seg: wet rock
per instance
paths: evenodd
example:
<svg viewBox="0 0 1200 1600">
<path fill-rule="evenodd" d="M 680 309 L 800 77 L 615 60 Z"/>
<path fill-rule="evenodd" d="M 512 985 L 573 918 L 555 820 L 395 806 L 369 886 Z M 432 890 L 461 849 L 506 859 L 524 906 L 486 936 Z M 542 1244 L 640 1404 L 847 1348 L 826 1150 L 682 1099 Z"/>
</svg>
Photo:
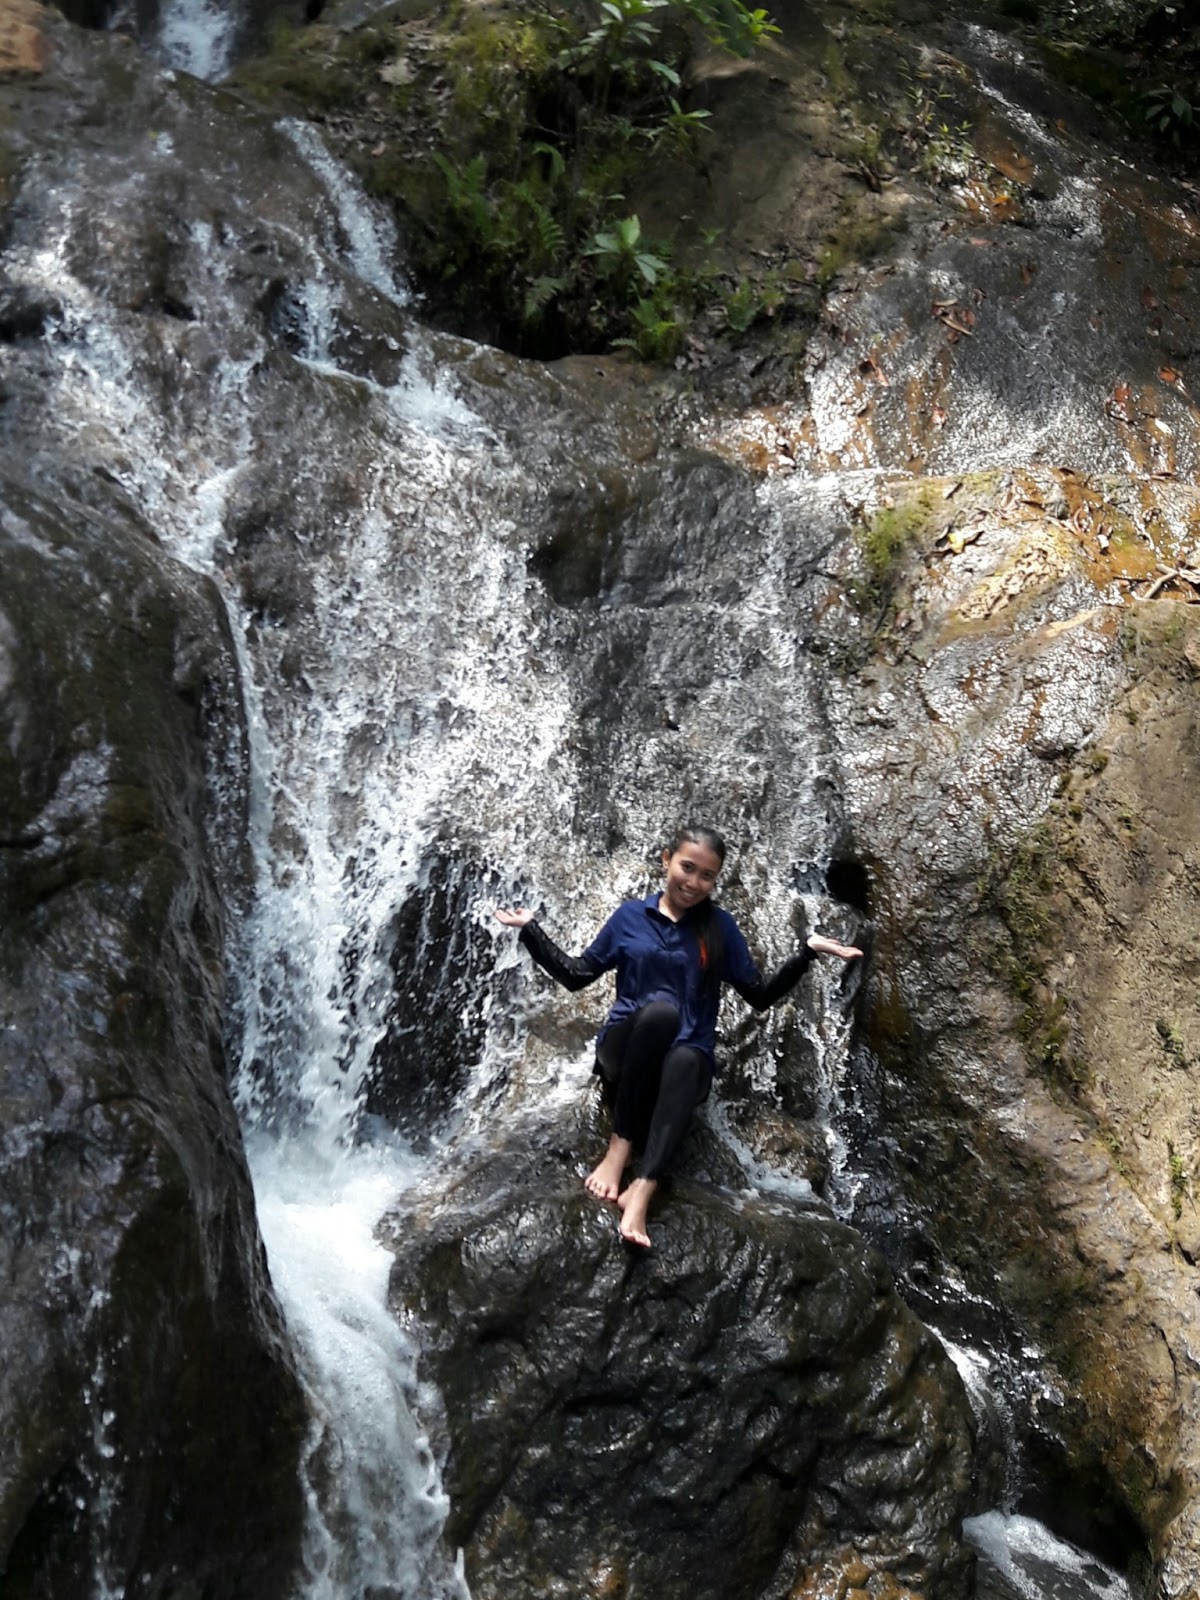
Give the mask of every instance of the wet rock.
<svg viewBox="0 0 1200 1600">
<path fill-rule="evenodd" d="M 418 1142 L 444 1123 L 480 1057 L 485 1035 L 486 967 L 490 962 L 490 941 L 469 913 L 485 890 L 478 873 L 446 851 L 431 852 L 419 870 L 413 890 L 384 934 L 393 986 L 383 1003 L 384 1027 L 373 1052 L 363 1091 L 363 1109 L 368 1115 L 380 1117 Z"/>
<path fill-rule="evenodd" d="M 263 1261 L 238 1127 L 225 1085 L 222 1041 L 227 907 L 216 880 L 235 886 L 244 755 L 229 644 L 212 592 L 165 559 L 121 494 L 86 474 L 31 488 L 8 459 L 0 476 L 0 1064 L 0 1256 L 8 1289 L 0 1342 L 0 1573 L 12 1600 L 114 1589 L 167 1593 L 185 1582 L 223 1600 L 289 1594 L 302 1512 L 296 1472 L 306 1419 Z M 206 837 L 214 822 L 227 832 L 229 854 L 214 861 Z"/>
<path fill-rule="evenodd" d="M 416 1317 L 427 1331 L 426 1369 L 442 1396 L 441 1430 L 452 1509 L 446 1537 L 465 1547 L 471 1591 L 479 1597 L 591 1593 L 611 1581 L 617 1594 L 685 1592 L 713 1600 L 776 1594 L 807 1561 L 850 1542 L 878 1567 L 931 1594 L 963 1594 L 972 1568 L 959 1540 L 960 1521 L 969 1504 L 972 1447 L 969 1409 L 945 1352 L 897 1299 L 882 1263 L 851 1231 L 822 1215 L 675 1180 L 652 1220 L 653 1253 L 631 1252 L 617 1237 L 614 1212 L 590 1199 L 541 1136 L 478 1165 L 428 1214 L 396 1213 L 383 1227 L 397 1260 L 390 1289 L 397 1313 Z"/>
<path fill-rule="evenodd" d="M 1194 609 L 1167 601 L 1122 603 L 1137 579 L 1111 582 L 1113 549 L 1098 546 L 1091 509 L 1080 514 L 1080 474 L 1043 482 L 1021 473 L 1001 489 L 1004 514 L 982 509 L 983 536 L 956 555 L 939 556 L 934 528 L 895 600 L 910 622 L 859 677 L 830 689 L 854 836 L 872 864 L 873 898 L 888 910 L 874 958 L 870 1055 L 860 1062 L 860 1093 L 872 1098 L 891 1139 L 859 1142 L 858 1155 L 893 1192 L 889 1205 L 869 1183 L 861 1193 L 863 1220 L 905 1270 L 931 1241 L 1031 1331 L 1058 1371 L 1050 1392 L 1041 1387 L 1022 1425 L 1030 1481 L 1028 1505 L 1062 1532 L 1124 1563 L 1145 1543 L 1170 1572 L 1189 1569 L 1195 1535 L 1187 1500 L 1195 1462 L 1190 1379 L 1200 1342 L 1189 1254 L 1192 1105 L 1176 1086 L 1192 1016 L 1191 947 L 1199 913 L 1184 862 L 1195 852 L 1195 760 L 1188 652 Z M 1067 544 L 1040 520 L 1061 482 L 1073 507 Z M 917 1219 L 895 1235 L 888 1220 L 900 1191 Z M 1126 545 L 1134 572 L 1154 534 Z M 1095 515 L 1111 515 L 1116 493 L 1096 497 Z M 886 754 L 878 741 L 879 714 L 887 714 Z M 1154 1442 L 1148 1454 L 1130 1450 L 1132 1439 Z"/>
</svg>

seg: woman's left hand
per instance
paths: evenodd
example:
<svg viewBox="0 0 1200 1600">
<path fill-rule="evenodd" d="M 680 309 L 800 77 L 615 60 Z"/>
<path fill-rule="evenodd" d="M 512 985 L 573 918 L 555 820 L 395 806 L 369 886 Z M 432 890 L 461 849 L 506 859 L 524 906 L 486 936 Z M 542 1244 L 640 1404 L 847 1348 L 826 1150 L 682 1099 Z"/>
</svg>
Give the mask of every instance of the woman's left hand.
<svg viewBox="0 0 1200 1600">
<path fill-rule="evenodd" d="M 837 956 L 847 961 L 853 960 L 861 957 L 864 953 L 860 948 L 841 944 L 822 935 L 813 934 L 808 937 L 806 942 L 809 949 L 818 954 L 827 954 Z"/>
</svg>

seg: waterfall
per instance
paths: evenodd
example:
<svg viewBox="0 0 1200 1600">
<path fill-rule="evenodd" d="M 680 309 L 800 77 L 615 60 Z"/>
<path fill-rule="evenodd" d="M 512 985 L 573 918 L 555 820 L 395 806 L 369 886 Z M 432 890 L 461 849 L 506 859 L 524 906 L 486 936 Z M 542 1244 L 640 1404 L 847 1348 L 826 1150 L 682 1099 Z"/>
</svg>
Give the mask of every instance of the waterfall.
<svg viewBox="0 0 1200 1600">
<path fill-rule="evenodd" d="M 749 490 L 741 510 L 761 527 L 765 560 L 748 559 L 722 527 L 704 592 L 656 592 L 653 562 L 620 577 L 622 603 L 548 606 L 530 574 L 533 522 L 598 466 L 563 439 L 573 426 L 551 376 L 522 374 L 528 411 L 499 426 L 476 351 L 431 339 L 412 322 L 388 229 L 309 129 L 289 122 L 276 137 L 310 172 L 311 235 L 260 214 L 259 194 L 222 194 L 220 224 L 198 213 L 172 247 L 205 304 L 194 328 L 223 350 L 207 369 L 200 337 L 106 305 L 67 250 L 77 198 L 52 194 L 46 239 L 11 256 L 13 276 L 62 307 L 43 352 L 58 425 L 110 440 L 110 470 L 176 559 L 213 580 L 224 598 L 238 660 L 249 735 L 253 897 L 236 935 L 232 981 L 237 1097 L 271 1269 L 312 1405 L 303 1600 L 462 1600 L 463 1571 L 439 1547 L 446 1512 L 412 1340 L 386 1306 L 390 1256 L 375 1242 L 376 1221 L 400 1191 L 434 1207 L 448 1171 L 498 1114 L 546 1119 L 586 1089 L 586 1045 L 524 1061 L 528 969 L 513 940 L 491 925 L 493 900 L 539 901 L 561 942 L 578 948 L 620 898 L 648 888 L 648 854 L 681 809 L 721 811 L 738 840 L 729 898 L 766 962 L 786 952 L 796 916 L 848 936 L 847 912 L 818 887 L 840 829 L 817 697 L 791 615 L 788 539 L 815 505 L 841 492 L 831 479 Z M 446 981 L 436 1004 L 475 1045 L 449 1106 L 410 1144 L 365 1114 L 377 1051 L 392 1024 L 398 925 L 413 906 L 418 973 Z M 842 1096 L 851 998 L 832 969 L 821 975 L 816 1019 L 802 1019 L 830 1144 L 834 1205 L 849 1216 L 858 1188 Z M 775 1089 L 781 1024 L 768 1017 L 742 1052 L 753 1089 Z M 444 976 L 445 953 L 419 913 L 441 895 L 464 938 L 462 969 Z M 641 662 L 628 718 L 613 717 L 604 663 Z M 692 535 L 660 484 L 646 518 L 665 542 Z M 278 252 L 243 301 L 221 299 L 260 247 Z M 742 748 L 748 702 L 782 733 L 772 749 Z M 804 1201 L 811 1195 L 742 1149 L 752 1181 Z M 981 1549 L 1011 1549 L 1028 1531 L 1012 1519 L 977 1529 Z M 221 73 L 217 42 L 174 62 L 201 77 Z M 292 564 L 256 546 L 264 520 Z M 592 769 L 583 754 L 593 736 L 606 742 Z M 112 200 L 138 210 L 134 182 Z M 736 1144 L 718 1106 L 710 1118 Z"/>
</svg>

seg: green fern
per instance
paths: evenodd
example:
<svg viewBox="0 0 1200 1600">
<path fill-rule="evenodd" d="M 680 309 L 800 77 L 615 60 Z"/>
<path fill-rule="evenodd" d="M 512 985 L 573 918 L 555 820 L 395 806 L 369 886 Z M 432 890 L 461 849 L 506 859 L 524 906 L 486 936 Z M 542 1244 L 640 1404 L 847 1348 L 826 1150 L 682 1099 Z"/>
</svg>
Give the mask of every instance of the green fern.
<svg viewBox="0 0 1200 1600">
<path fill-rule="evenodd" d="M 525 320 L 531 323 L 537 321 L 545 307 L 553 301 L 566 285 L 566 278 L 546 275 L 542 275 L 535 280 L 527 292 L 524 301 L 524 312 Z"/>
</svg>

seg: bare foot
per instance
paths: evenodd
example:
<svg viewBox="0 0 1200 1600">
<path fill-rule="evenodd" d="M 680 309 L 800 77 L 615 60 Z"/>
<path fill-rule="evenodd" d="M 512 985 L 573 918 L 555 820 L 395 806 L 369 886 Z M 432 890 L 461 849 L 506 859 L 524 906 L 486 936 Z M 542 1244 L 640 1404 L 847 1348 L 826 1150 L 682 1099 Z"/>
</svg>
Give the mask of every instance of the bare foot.
<svg viewBox="0 0 1200 1600">
<path fill-rule="evenodd" d="M 585 1180 L 585 1189 L 595 1197 L 603 1201 L 617 1202 L 620 1191 L 621 1179 L 632 1152 L 631 1142 L 614 1134 L 604 1157 Z"/>
<path fill-rule="evenodd" d="M 625 1241 L 648 1249 L 652 1246 L 647 1231 L 647 1216 L 649 1205 L 657 1188 L 657 1180 L 637 1178 L 618 1197 L 617 1203 L 621 1213 L 620 1234 Z"/>
</svg>

